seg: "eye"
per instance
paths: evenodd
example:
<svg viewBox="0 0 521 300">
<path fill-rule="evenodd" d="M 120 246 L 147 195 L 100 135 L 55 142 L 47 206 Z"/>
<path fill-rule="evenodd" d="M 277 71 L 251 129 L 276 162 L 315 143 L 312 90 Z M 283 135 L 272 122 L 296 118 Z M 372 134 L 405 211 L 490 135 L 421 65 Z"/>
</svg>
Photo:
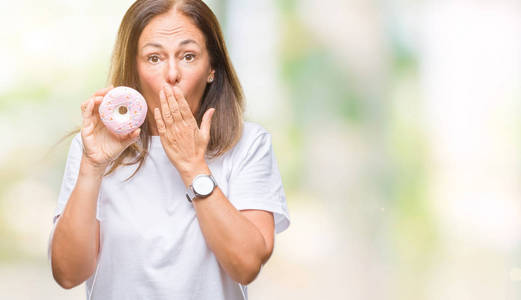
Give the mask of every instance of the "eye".
<svg viewBox="0 0 521 300">
<path fill-rule="evenodd" d="M 195 59 L 195 55 L 193 54 L 186 54 L 184 57 L 185 61 L 190 62 L 191 62 Z"/>
<path fill-rule="evenodd" d="M 160 62 L 160 59 L 158 55 L 151 55 L 148 57 L 148 61 L 152 63 L 152 64 L 156 64 Z"/>
</svg>

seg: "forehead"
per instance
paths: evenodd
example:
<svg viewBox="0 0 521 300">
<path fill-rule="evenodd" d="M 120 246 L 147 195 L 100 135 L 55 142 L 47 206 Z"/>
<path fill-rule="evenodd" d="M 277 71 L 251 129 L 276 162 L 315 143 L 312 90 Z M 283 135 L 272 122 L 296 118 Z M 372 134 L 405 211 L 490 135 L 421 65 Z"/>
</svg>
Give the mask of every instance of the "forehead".
<svg viewBox="0 0 521 300">
<path fill-rule="evenodd" d="M 153 17 L 143 30 L 140 36 L 138 43 L 139 49 L 148 43 L 159 43 L 166 47 L 176 47 L 178 43 L 187 40 L 194 40 L 201 49 L 205 48 L 205 39 L 204 35 L 197 27 L 190 18 L 175 10 L 176 9 L 171 9 L 169 12 Z"/>
</svg>

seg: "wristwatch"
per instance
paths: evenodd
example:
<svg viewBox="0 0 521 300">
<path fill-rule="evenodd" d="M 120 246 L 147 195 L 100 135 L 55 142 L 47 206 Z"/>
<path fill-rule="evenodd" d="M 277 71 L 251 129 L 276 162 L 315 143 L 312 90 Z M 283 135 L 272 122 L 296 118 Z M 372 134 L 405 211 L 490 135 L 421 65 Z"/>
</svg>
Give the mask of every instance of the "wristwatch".
<svg viewBox="0 0 521 300">
<path fill-rule="evenodd" d="M 192 183 L 188 188 L 186 194 L 187 199 L 190 203 L 195 198 L 204 198 L 210 195 L 213 191 L 217 185 L 217 184 L 214 178 L 210 173 L 210 175 L 204 174 L 200 174 L 193 179 Z"/>
</svg>

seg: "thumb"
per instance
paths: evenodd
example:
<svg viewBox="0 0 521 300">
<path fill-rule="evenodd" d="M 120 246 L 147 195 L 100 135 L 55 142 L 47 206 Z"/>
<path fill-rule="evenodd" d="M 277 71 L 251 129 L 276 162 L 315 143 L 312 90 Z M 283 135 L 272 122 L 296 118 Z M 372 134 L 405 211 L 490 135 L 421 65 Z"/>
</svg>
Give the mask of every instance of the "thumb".
<svg viewBox="0 0 521 300">
<path fill-rule="evenodd" d="M 210 135 L 211 122 L 215 111 L 215 108 L 211 108 L 207 110 L 203 116 L 201 124 L 200 130 L 203 136 L 208 140 Z"/>
<path fill-rule="evenodd" d="M 142 129 L 138 128 L 133 132 L 131 134 L 131 138 L 132 142 L 136 142 L 139 138 L 141 130 Z"/>
<path fill-rule="evenodd" d="M 125 140 L 126 140 L 127 143 L 126 144 L 127 147 L 137 141 L 139 137 L 141 128 L 137 128 L 137 129 L 127 135 Z"/>
</svg>

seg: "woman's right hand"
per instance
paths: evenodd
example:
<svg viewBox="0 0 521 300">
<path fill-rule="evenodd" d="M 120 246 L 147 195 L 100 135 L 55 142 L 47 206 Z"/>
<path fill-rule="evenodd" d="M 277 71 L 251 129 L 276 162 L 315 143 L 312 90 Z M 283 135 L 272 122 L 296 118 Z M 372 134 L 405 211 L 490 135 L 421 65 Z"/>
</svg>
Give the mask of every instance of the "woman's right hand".
<svg viewBox="0 0 521 300">
<path fill-rule="evenodd" d="M 125 135 L 118 135 L 108 130 L 103 123 L 99 115 L 98 109 L 104 97 L 114 86 L 112 86 L 99 90 L 90 98 L 81 105 L 83 121 L 81 130 L 81 134 L 84 150 L 84 155 L 88 162 L 96 167 L 106 167 L 114 160 L 129 146 L 139 139 L 140 127 L 132 132 Z"/>
</svg>

